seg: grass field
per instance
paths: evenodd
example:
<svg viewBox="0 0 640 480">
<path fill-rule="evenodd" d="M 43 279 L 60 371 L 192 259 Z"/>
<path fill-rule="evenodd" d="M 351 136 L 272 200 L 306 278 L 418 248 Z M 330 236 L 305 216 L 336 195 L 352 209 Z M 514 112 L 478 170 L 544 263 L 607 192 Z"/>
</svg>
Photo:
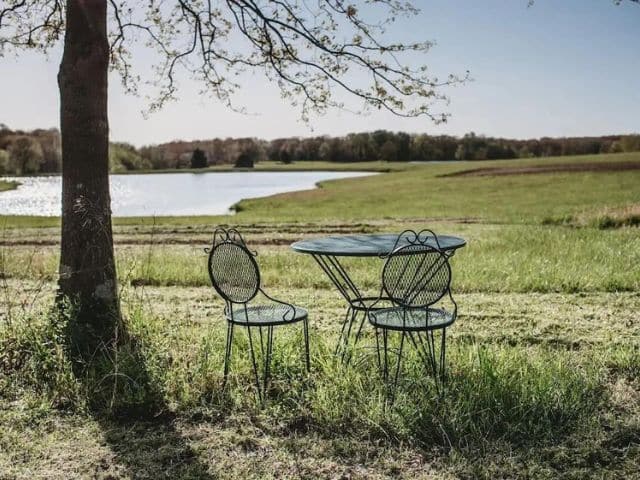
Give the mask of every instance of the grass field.
<svg viewBox="0 0 640 480">
<path fill-rule="evenodd" d="M 74 378 L 60 343 L 61 328 L 46 321 L 56 284 L 58 219 L 4 217 L 0 243 L 0 478 L 640 478 L 640 170 L 572 172 L 490 176 L 442 176 L 454 172 L 478 168 L 639 161 L 640 153 L 608 156 L 401 166 L 400 170 L 370 177 L 326 182 L 319 189 L 241 202 L 237 215 L 221 217 L 185 217 L 115 220 L 115 241 L 127 327 L 136 342 L 118 353 L 118 373 L 86 380 Z M 290 252 L 288 244 L 303 237 L 358 232 L 396 231 L 424 227 L 464 237 L 469 244 L 453 257 L 454 291 L 461 315 L 448 336 L 449 387 L 444 399 L 439 398 L 415 358 L 410 358 L 393 409 L 384 409 L 384 394 L 372 357 L 365 348 L 351 367 L 343 370 L 330 353 L 343 311 L 339 297 L 310 258 Z M 215 223 L 238 224 L 258 252 L 267 290 L 310 309 L 313 373 L 305 375 L 300 355 L 300 328 L 292 327 L 277 331 L 273 384 L 263 409 L 253 393 L 245 336 L 237 334 L 230 387 L 221 391 L 225 327 L 221 315 L 221 303 L 208 285 L 204 251 Z M 352 261 L 347 265 L 359 282 L 373 293 L 379 286 L 380 262 Z M 96 411 L 92 398 L 109 398 L 112 409 Z M 363 345 L 373 344 L 368 334 Z"/>
</svg>

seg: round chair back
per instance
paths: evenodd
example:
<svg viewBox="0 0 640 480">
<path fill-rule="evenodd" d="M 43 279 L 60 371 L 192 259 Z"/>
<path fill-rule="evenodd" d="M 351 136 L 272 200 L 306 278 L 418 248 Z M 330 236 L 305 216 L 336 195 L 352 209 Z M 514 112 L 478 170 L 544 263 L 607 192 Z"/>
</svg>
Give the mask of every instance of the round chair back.
<svg viewBox="0 0 640 480">
<path fill-rule="evenodd" d="M 209 253 L 208 268 L 210 279 L 215 290 L 226 300 L 233 303 L 246 303 L 255 297 L 259 290 L 260 284 L 260 275 L 258 266 L 252 253 L 242 244 L 227 240 L 212 247 Z"/>
<path fill-rule="evenodd" d="M 398 248 L 391 253 L 384 266 L 382 277 L 383 289 L 390 299 L 398 306 L 413 308 L 427 307 L 436 303 L 449 291 L 451 279 L 451 269 L 446 255 L 438 248 L 424 244 L 409 244 Z"/>
</svg>

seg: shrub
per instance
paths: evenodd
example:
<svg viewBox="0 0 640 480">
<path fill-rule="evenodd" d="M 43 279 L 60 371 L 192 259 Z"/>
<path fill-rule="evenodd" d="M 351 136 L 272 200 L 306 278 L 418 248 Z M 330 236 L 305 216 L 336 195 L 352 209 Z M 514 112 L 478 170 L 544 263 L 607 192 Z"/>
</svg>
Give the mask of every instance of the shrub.
<svg viewBox="0 0 640 480">
<path fill-rule="evenodd" d="M 254 166 L 254 161 L 252 157 L 246 153 L 241 153 L 243 154 L 240 154 L 234 165 L 235 168 L 253 168 Z"/>
<path fill-rule="evenodd" d="M 197 147 L 193 152 L 191 159 L 191 168 L 206 168 L 208 164 L 207 157 L 204 151 Z"/>
</svg>

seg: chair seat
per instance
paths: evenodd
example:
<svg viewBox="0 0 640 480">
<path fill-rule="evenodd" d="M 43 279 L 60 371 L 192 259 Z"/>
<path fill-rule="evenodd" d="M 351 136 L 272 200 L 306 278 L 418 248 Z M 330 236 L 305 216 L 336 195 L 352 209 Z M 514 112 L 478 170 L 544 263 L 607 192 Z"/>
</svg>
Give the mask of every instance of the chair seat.
<svg viewBox="0 0 640 480">
<path fill-rule="evenodd" d="M 307 318 L 308 314 L 306 310 L 297 306 L 291 306 L 279 304 L 239 306 L 233 308 L 233 316 L 229 312 L 225 312 L 226 319 L 234 324 L 250 326 L 269 326 L 286 324 L 301 321 Z"/>
<path fill-rule="evenodd" d="M 373 311 L 369 311 L 368 317 L 371 324 L 377 328 L 402 331 L 425 331 L 445 328 L 452 324 L 455 320 L 454 314 L 441 309 L 432 308 L 428 308 L 411 309 L 399 307 L 394 307 Z"/>
</svg>

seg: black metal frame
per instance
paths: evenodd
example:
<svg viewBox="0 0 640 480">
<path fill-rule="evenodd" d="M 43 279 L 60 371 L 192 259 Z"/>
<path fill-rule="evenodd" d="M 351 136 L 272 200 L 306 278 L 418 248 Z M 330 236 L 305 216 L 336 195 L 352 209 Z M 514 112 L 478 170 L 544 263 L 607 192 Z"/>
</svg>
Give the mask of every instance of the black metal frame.
<svg viewBox="0 0 640 480">
<path fill-rule="evenodd" d="M 258 265 L 255 259 L 257 252 L 249 250 L 241 234 L 234 228 L 225 229 L 219 226 L 214 232 L 211 248 L 205 248 L 205 252 L 209 254 L 208 265 L 208 272 L 212 285 L 216 291 L 225 301 L 224 313 L 227 320 L 227 328 L 224 367 L 223 389 L 226 385 L 231 361 L 234 328 L 235 324 L 246 327 L 249 341 L 250 353 L 259 401 L 264 402 L 270 376 L 270 367 L 273 350 L 273 331 L 276 326 L 299 322 L 303 323 L 303 330 L 305 354 L 304 358 L 307 371 L 310 372 L 310 363 L 308 317 L 306 312 L 296 319 L 296 310 L 303 311 L 300 307 L 296 307 L 292 304 L 274 298 L 267 294 L 260 286 L 260 273 Z M 256 274 L 256 284 L 255 291 L 245 299 L 238 301 L 231 298 L 219 285 L 212 270 L 212 260 L 215 250 L 224 244 L 232 244 L 239 247 L 241 252 L 249 257 Z M 286 307 L 281 319 L 274 319 L 269 321 L 251 322 L 248 315 L 249 302 L 256 297 L 259 293 L 272 302 Z M 252 332 L 252 328 L 258 328 L 260 343 L 260 350 L 263 360 L 263 374 L 261 383 L 256 357 Z M 244 312 L 244 319 L 234 317 L 234 305 L 241 305 Z M 266 356 L 264 341 L 263 328 L 266 328 Z"/>
<path fill-rule="evenodd" d="M 383 270 L 383 280 L 379 300 L 373 302 L 365 314 L 375 330 L 377 359 L 389 397 L 390 403 L 394 402 L 396 390 L 400 372 L 405 339 L 408 338 L 423 362 L 426 369 L 432 372 L 438 393 L 443 395 L 446 383 L 446 328 L 452 324 L 457 317 L 457 304 L 451 295 L 451 269 L 448 261 L 454 252 L 442 250 L 436 234 L 432 230 L 424 229 L 417 233 L 412 230 L 406 230 L 400 234 L 392 251 L 386 258 L 385 266 Z M 385 283 L 384 276 L 390 260 L 398 256 L 429 252 L 438 252 L 442 257 L 448 272 L 448 278 L 446 286 L 439 297 L 430 301 L 423 305 L 413 305 L 405 298 L 396 298 Z M 390 300 L 402 314 L 402 326 L 382 327 L 373 320 L 371 314 L 379 309 L 376 304 L 382 300 Z M 428 322 L 429 308 L 448 294 L 453 306 L 452 319 L 450 323 L 430 327 Z M 401 334 L 395 367 L 395 371 L 392 384 L 389 383 L 389 331 L 397 331 Z M 425 328 L 412 327 L 406 324 L 408 313 L 425 312 Z M 442 330 L 440 342 L 439 355 L 436 355 L 436 344 L 434 336 L 434 330 Z M 436 247 L 431 246 L 426 244 L 429 234 L 435 239 Z M 406 244 L 399 246 L 403 236 Z M 380 335 L 382 335 L 382 356 L 380 345 Z M 436 270 L 427 281 L 432 280 Z M 416 251 L 415 246 L 421 247 Z"/>
<path fill-rule="evenodd" d="M 352 352 L 361 336 L 369 311 L 381 309 L 386 307 L 378 304 L 382 302 L 392 302 L 388 296 L 363 296 L 355 283 L 339 260 L 338 255 L 317 253 L 311 253 L 312 257 L 333 283 L 346 302 L 347 306 L 339 337 L 334 350 L 335 355 L 340 357 L 342 363 L 348 363 Z M 404 236 L 407 242 L 426 242 L 429 237 L 425 234 L 430 233 L 436 239 L 436 244 L 440 247 L 437 236 L 430 230 L 425 229 L 417 233 L 412 230 L 407 230 L 400 234 L 390 252 L 394 251 Z M 448 259 L 454 255 L 455 250 L 442 250 Z M 378 256 L 376 258 L 387 259 L 391 253 Z M 356 324 L 358 328 L 353 331 Z M 376 340 L 378 344 L 378 334 Z"/>
<path fill-rule="evenodd" d="M 354 282 L 349 276 L 347 271 L 341 264 L 336 255 L 311 254 L 314 259 L 336 287 L 347 303 L 347 308 L 342 325 L 341 331 L 334 350 L 336 356 L 340 355 L 341 362 L 346 363 L 350 360 L 352 347 L 354 347 L 362 332 L 367 316 L 367 311 L 372 308 L 372 303 L 376 303 L 381 300 L 378 296 L 363 296 Z M 353 326 L 358 325 L 353 341 L 351 341 Z"/>
</svg>

